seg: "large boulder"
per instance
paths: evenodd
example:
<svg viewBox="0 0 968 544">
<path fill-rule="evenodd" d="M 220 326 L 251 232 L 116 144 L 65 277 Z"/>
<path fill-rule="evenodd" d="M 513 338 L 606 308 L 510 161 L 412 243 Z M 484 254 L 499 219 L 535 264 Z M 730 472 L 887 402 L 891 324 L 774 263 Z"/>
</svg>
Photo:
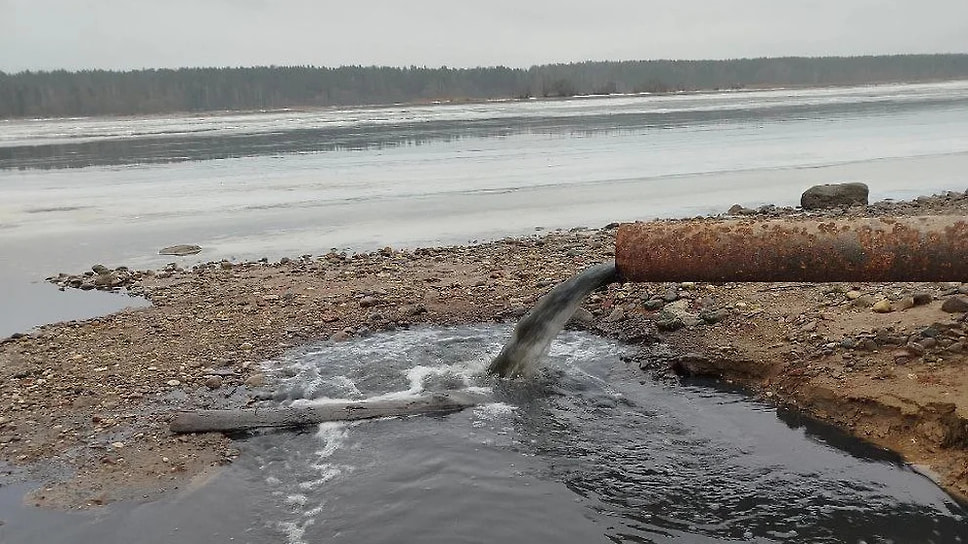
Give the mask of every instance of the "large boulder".
<svg viewBox="0 0 968 544">
<path fill-rule="evenodd" d="M 849 183 L 814 185 L 801 195 L 801 206 L 804 210 L 849 207 L 855 205 L 868 205 L 869 189 L 866 184 L 857 182 Z"/>
</svg>

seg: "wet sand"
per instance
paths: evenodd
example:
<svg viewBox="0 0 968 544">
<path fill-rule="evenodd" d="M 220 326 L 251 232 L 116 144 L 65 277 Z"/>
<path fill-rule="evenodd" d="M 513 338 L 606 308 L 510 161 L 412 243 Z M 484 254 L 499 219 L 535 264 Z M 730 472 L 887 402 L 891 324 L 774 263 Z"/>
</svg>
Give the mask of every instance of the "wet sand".
<svg viewBox="0 0 968 544">
<path fill-rule="evenodd" d="M 322 339 L 338 342 L 377 331 L 413 326 L 515 321 L 545 292 L 580 269 L 613 258 L 615 228 L 579 228 L 475 245 L 303 257 L 273 262 L 223 262 L 130 275 L 124 286 L 143 293 L 153 306 L 88 320 L 52 324 L 0 343 L 0 462 L 26 470 L 18 477 L 48 482 L 28 496 L 31 504 L 61 508 L 91 508 L 117 500 L 158 498 L 230 463 L 238 454 L 227 437 L 215 434 L 175 436 L 166 429 L 172 409 L 252 406 L 272 387 L 263 371 L 287 348 Z M 672 380 L 677 373 L 709 376 L 748 387 L 753 394 L 841 427 L 853 435 L 901 454 L 908 462 L 925 467 L 953 496 L 968 498 L 968 386 L 965 312 L 942 312 L 942 302 L 968 294 L 968 284 L 614 284 L 588 298 L 572 326 L 641 346 L 632 363 Z M 904 203 L 882 203 L 846 212 L 859 215 L 959 214 L 968 213 L 968 196 L 960 192 Z M 718 317 L 674 330 L 659 330 L 671 303 L 688 313 L 715 312 Z M 898 301 L 916 293 L 930 294 L 930 303 L 879 314 L 866 305 L 881 298 Z M 765 209 L 761 216 L 796 214 L 794 209 Z"/>
</svg>

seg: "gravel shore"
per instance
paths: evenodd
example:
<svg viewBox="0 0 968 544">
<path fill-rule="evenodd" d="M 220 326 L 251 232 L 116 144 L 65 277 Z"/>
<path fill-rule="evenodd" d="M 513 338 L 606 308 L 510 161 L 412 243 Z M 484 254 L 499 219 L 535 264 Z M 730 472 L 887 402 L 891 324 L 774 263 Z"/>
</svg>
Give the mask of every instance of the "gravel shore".
<svg viewBox="0 0 968 544">
<path fill-rule="evenodd" d="M 175 409 L 237 407 L 255 404 L 271 386 L 271 361 L 290 347 L 317 340 L 340 342 L 377 331 L 414 326 L 516 321 L 544 292 L 581 269 L 613 258 L 615 225 L 599 229 L 578 228 L 467 246 L 297 257 L 279 262 L 210 263 L 187 270 L 172 266 L 156 272 L 106 267 L 83 274 L 50 277 L 64 288 L 123 290 L 145 296 L 153 306 L 79 322 L 56 323 L 0 341 L 0 462 L 48 483 L 29 497 L 33 504 L 80 509 L 129 498 L 153 498 L 199 481 L 239 455 L 228 438 L 215 434 L 175 436 L 168 431 L 168 415 Z M 751 393 L 837 425 L 856 436 L 895 451 L 926 471 L 955 496 L 968 498 L 968 322 L 968 283 L 815 284 L 711 283 L 617 283 L 589 297 L 571 325 L 641 346 L 629 363 L 670 380 L 681 374 L 709 376 L 748 387 Z M 968 194 L 949 193 L 907 202 L 887 202 L 810 214 L 814 216 L 968 214 Z M 756 217 L 805 216 L 800 210 L 766 207 L 759 210 L 733 210 Z"/>
</svg>

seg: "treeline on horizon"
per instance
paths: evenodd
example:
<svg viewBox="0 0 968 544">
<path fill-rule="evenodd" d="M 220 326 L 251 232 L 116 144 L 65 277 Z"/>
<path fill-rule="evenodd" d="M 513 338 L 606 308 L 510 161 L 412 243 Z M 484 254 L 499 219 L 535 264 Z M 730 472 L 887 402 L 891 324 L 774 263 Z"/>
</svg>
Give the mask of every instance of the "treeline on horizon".
<svg viewBox="0 0 968 544">
<path fill-rule="evenodd" d="M 791 86 L 826 86 L 877 83 L 968 79 L 968 53 L 814 58 L 796 57 L 720 60 L 670 60 L 586 62 L 535 66 L 530 68 L 486 67 L 479 68 L 352 66 L 333 68 L 307 66 L 231 68 L 146 69 L 131 71 L 28 71 L 11 74 L 0 72 L 0 118 L 20 118 L 147 114 L 233 110 L 248 110 L 516 98 L 731 89 Z"/>
</svg>

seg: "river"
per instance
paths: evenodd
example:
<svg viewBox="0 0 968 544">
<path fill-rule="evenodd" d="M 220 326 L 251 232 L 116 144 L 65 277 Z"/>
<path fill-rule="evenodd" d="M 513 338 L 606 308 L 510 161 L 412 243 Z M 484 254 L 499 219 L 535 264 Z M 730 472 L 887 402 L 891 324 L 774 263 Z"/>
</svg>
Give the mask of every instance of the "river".
<svg viewBox="0 0 968 544">
<path fill-rule="evenodd" d="M 900 198 L 968 187 L 968 81 L 928 84 L 712 93 L 151 117 L 0 121 L 0 336 L 58 320 L 90 317 L 143 301 L 121 295 L 60 292 L 42 280 L 48 274 L 79 271 L 95 263 L 157 268 L 173 259 L 157 255 L 158 248 L 177 243 L 199 243 L 205 250 L 180 262 L 322 254 L 328 251 L 465 243 L 546 229 L 722 212 L 734 203 L 793 205 L 811 184 L 851 180 L 869 183 L 873 199 Z M 554 343 L 549 368 L 527 384 L 480 383 L 477 375 L 510 331 L 498 326 L 400 331 L 336 346 L 305 346 L 272 363 L 282 381 L 281 401 L 410 392 L 447 386 L 483 388 L 493 399 L 476 409 L 448 416 L 320 426 L 302 433 L 259 433 L 240 441 L 243 458 L 204 488 L 153 504 L 117 504 L 96 514 L 59 514 L 19 506 L 20 488 L 0 488 L 0 541 L 23 542 L 390 542 L 535 542 L 962 542 L 967 536 L 964 508 L 898 459 L 827 429 L 707 383 L 672 385 L 654 381 L 621 362 L 624 345 L 570 333 Z"/>
</svg>

